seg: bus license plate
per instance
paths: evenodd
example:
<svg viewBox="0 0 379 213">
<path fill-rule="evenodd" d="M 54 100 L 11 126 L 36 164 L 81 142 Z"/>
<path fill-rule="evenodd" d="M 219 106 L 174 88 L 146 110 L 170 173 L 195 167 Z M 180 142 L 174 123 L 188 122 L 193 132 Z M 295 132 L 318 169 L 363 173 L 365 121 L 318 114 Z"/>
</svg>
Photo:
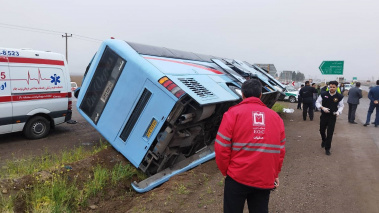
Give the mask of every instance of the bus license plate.
<svg viewBox="0 0 379 213">
<path fill-rule="evenodd" d="M 147 130 L 146 131 L 145 136 L 146 138 L 150 138 L 150 137 L 154 130 L 157 124 L 157 120 L 153 118 Z"/>
<path fill-rule="evenodd" d="M 106 86 L 100 99 L 105 103 L 107 100 L 114 86 L 115 85 L 111 82 L 109 80 Z"/>
</svg>

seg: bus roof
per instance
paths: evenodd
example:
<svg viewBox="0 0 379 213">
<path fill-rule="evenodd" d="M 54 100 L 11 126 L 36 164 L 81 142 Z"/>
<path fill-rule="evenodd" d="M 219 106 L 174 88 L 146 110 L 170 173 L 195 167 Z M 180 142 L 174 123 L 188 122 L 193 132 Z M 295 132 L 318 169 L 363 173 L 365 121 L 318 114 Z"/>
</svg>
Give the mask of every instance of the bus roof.
<svg viewBox="0 0 379 213">
<path fill-rule="evenodd" d="M 138 53 L 144 55 L 148 55 L 162 57 L 180 59 L 198 61 L 215 63 L 210 59 L 223 59 L 220 57 L 216 57 L 216 56 L 200 54 L 189 52 L 178 50 L 163 47 L 159 47 L 148 45 L 140 44 L 132 42 L 129 42 L 125 41 Z"/>
</svg>

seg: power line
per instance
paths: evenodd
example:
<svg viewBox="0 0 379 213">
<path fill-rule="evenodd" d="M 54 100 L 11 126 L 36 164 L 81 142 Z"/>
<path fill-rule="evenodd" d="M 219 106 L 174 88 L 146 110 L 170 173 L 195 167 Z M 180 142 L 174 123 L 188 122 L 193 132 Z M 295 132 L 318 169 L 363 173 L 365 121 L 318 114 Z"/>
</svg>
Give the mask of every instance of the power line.
<svg viewBox="0 0 379 213">
<path fill-rule="evenodd" d="M 1 26 L 0 24 L 0 27 L 5 28 L 13 29 L 18 30 L 20 30 L 32 32 L 41 33 L 53 35 L 57 35 L 57 33 L 54 33 L 42 32 L 34 30 L 22 29 L 13 27 L 5 26 Z"/>
<path fill-rule="evenodd" d="M 36 28 L 28 27 L 16 25 L 7 24 L 3 23 L 0 23 L 0 27 L 4 28 L 8 28 L 13 29 L 26 31 L 33 32 L 48 34 L 56 35 L 60 34 L 59 35 L 66 33 L 64 32 L 49 30 L 42 29 Z M 87 39 L 87 41 L 93 40 L 91 41 L 97 41 L 101 42 L 102 40 L 85 36 L 84 36 L 77 34 L 73 34 L 77 39 L 82 38 L 81 40 Z M 4 26 L 1 26 L 2 25 Z"/>
<path fill-rule="evenodd" d="M 103 40 L 93 38 L 79 35 L 77 34 L 72 34 L 77 37 L 81 37 L 82 39 L 93 40 L 102 42 Z"/>
<path fill-rule="evenodd" d="M 41 29 L 37 28 L 28 27 L 16 25 L 7 24 L 3 23 L 0 23 L 0 25 L 3 25 L 13 27 L 24 28 L 29 29 L 42 31 L 51 32 L 59 34 L 62 34 L 63 32 L 56 31 L 50 30 Z"/>
<path fill-rule="evenodd" d="M 82 40 L 84 41 L 97 43 L 101 42 L 104 40 L 100 40 L 96 39 L 97 40 L 91 39 L 87 39 L 78 37 L 76 34 L 71 34 L 75 36 L 76 37 L 72 37 L 75 39 Z"/>
</svg>

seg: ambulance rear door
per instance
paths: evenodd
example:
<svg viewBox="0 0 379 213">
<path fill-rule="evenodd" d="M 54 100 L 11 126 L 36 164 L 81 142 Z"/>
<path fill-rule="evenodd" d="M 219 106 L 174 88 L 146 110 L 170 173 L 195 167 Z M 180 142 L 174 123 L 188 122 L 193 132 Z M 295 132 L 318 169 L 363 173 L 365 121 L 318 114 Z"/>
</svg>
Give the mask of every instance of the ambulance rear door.
<svg viewBox="0 0 379 213">
<path fill-rule="evenodd" d="M 4 49 L 0 49 L 0 134 L 8 133 L 12 131 L 12 121 L 13 111 L 12 104 L 11 89 L 11 85 L 8 62 L 7 51 Z"/>
</svg>

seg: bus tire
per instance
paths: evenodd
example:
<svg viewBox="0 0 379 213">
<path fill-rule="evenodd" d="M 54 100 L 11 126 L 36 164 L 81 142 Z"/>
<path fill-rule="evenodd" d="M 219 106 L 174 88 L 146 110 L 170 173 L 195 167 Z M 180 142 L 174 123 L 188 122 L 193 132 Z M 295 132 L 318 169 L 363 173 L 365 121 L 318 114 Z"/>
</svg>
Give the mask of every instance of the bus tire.
<svg viewBox="0 0 379 213">
<path fill-rule="evenodd" d="M 32 117 L 26 124 L 23 131 L 24 135 L 29 139 L 38 139 L 43 138 L 47 136 L 50 130 L 50 122 L 45 118 L 41 116 L 34 116 L 36 117 Z"/>
</svg>

